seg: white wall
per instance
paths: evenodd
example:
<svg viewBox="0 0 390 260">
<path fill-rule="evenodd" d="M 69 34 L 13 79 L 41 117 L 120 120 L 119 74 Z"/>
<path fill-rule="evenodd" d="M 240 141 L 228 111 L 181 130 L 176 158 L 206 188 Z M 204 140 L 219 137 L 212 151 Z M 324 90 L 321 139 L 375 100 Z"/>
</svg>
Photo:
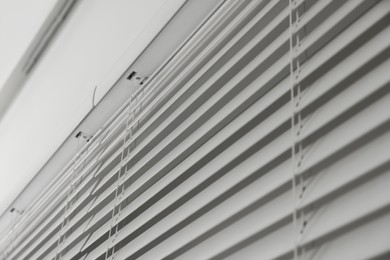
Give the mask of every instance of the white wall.
<svg viewBox="0 0 390 260">
<path fill-rule="evenodd" d="M 20 94 L 0 124 L 0 157 L 4 161 L 0 161 L 0 213 L 4 210 L 21 191 L 39 170 L 69 134 L 92 108 L 92 95 L 94 88 L 98 85 L 97 100 L 103 96 L 126 67 L 134 60 L 183 3 L 185 0 L 116 0 L 112 1 L 100 0 L 93 1 L 80 1 L 71 18 L 64 27 L 43 57 Z M 24 21 L 22 17 L 23 12 L 17 14 Z"/>
</svg>

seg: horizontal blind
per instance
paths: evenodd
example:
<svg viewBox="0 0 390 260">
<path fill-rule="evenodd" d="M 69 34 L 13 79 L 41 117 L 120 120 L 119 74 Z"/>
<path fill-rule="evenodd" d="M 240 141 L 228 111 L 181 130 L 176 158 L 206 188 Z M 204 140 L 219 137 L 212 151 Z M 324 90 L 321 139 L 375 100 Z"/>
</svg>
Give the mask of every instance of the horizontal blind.
<svg viewBox="0 0 390 260">
<path fill-rule="evenodd" d="M 228 0 L 222 2 L 181 46 L 164 65 L 157 70 L 104 127 L 100 135 L 92 140 L 90 146 L 77 156 L 54 187 L 43 194 L 9 239 L 10 243 L 4 251 L 5 259 L 319 259 L 388 259 L 390 255 L 390 149 L 390 1 L 360 0 Z"/>
<path fill-rule="evenodd" d="M 312 259 L 388 259 L 390 250 L 390 214 L 389 210 L 390 192 L 388 188 L 390 184 L 389 155 L 389 133 L 390 78 L 388 74 L 390 49 L 390 1 L 323 1 L 321 9 L 314 6 L 308 8 L 305 4 L 292 10 L 295 21 L 292 27 L 292 76 L 292 86 L 294 110 L 294 176 L 295 208 L 294 212 L 296 245 L 294 252 L 295 258 Z M 312 24 L 318 24 L 318 28 L 314 29 Z"/>
</svg>

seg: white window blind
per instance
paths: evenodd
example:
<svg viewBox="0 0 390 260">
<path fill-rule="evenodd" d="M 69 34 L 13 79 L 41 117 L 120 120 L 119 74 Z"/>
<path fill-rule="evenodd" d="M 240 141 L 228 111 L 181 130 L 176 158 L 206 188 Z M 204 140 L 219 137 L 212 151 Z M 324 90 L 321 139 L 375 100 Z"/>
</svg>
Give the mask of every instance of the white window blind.
<svg viewBox="0 0 390 260">
<path fill-rule="evenodd" d="M 4 259 L 296 259 L 390 259 L 390 1 L 362 0 L 227 0 L 222 2 L 112 118 L 30 207 L 7 238 L 3 252 Z"/>
</svg>

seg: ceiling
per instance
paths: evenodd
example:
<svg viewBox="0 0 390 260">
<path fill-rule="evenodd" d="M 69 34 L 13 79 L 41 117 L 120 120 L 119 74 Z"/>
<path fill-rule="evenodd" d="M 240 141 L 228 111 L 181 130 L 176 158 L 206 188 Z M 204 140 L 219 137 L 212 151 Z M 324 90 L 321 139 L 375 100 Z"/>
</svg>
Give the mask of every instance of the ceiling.
<svg viewBox="0 0 390 260">
<path fill-rule="evenodd" d="M 46 49 L 38 63 L 20 86 L 19 92 L 6 108 L 6 113 L 0 119 L 0 214 L 0 233 L 3 226 L 8 226 L 15 216 L 4 212 L 12 207 L 22 210 L 44 186 L 48 181 L 39 181 L 44 184 L 36 185 L 31 184 L 38 173 L 46 170 L 46 179 L 50 178 L 58 172 L 47 166 L 60 149 L 67 145 L 72 147 L 61 154 L 67 153 L 66 159 L 71 158 L 85 143 L 81 140 L 75 140 L 72 135 L 80 127 L 96 105 L 112 91 L 114 85 L 117 85 L 117 95 L 108 102 L 111 106 L 95 111 L 93 118 L 94 125 L 89 131 L 95 131 L 124 100 L 123 91 L 132 91 L 122 75 L 131 68 L 142 74 L 149 74 L 169 56 L 174 50 L 220 0 L 123 0 L 107 1 L 103 0 L 87 1 L 79 0 L 68 17 Z M 42 0 L 38 1 L 20 0 L 0 0 L 0 94 L 6 94 L 10 76 L 18 66 L 40 30 L 58 3 L 65 0 Z M 36 190 L 31 192 L 30 185 Z M 30 191 L 26 192 L 26 185 Z"/>
<path fill-rule="evenodd" d="M 19 0 L 0 0 L 0 64 L 0 90 L 15 67 L 30 44 L 56 3 L 56 0 L 41 0 L 37 1 Z"/>
</svg>

